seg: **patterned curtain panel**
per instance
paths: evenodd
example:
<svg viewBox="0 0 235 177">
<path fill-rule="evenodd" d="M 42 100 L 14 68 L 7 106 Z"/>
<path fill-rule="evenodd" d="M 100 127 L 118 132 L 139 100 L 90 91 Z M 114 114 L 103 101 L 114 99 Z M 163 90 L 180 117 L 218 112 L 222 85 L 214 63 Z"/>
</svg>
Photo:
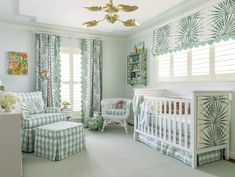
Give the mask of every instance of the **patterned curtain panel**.
<svg viewBox="0 0 235 177">
<path fill-rule="evenodd" d="M 154 30 L 153 37 L 153 45 L 152 52 L 154 56 L 164 54 L 170 52 L 175 52 L 179 50 L 200 46 L 200 45 L 211 44 L 215 42 L 219 42 L 221 40 L 227 40 L 231 38 L 235 39 L 235 0 L 224 0 L 212 6 L 197 12 L 189 16 L 180 19 L 168 24 L 159 27 Z"/>
<path fill-rule="evenodd" d="M 82 106 L 81 114 L 83 121 L 83 122 L 86 127 L 89 119 L 89 118 L 93 117 L 93 113 L 96 112 L 101 112 L 102 87 L 102 41 L 98 40 L 87 39 L 83 39 L 81 40 L 82 68 L 82 74 L 81 82 L 82 86 L 81 87 L 82 103 L 81 108 Z"/>
<path fill-rule="evenodd" d="M 44 103 L 46 107 L 60 107 L 60 77 L 61 79 L 60 72 L 60 55 L 59 57 L 60 50 L 59 52 L 60 44 L 60 37 L 58 36 L 53 35 L 44 33 L 39 33 L 37 34 L 36 35 L 36 89 L 42 92 Z"/>
</svg>

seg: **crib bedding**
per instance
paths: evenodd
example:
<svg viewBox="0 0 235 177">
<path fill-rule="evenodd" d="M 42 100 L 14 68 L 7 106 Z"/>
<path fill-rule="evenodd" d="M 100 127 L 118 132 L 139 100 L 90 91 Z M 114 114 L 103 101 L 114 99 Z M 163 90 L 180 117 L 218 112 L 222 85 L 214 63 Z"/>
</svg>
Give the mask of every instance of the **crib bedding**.
<svg viewBox="0 0 235 177">
<path fill-rule="evenodd" d="M 155 139 L 148 136 L 146 136 L 142 134 L 140 134 L 138 140 L 149 146 L 155 150 L 161 152 L 161 153 L 177 159 L 181 161 L 187 165 L 191 166 L 192 164 L 192 154 L 188 152 L 183 150 L 167 144 Z M 221 150 L 214 150 L 216 151 L 212 151 L 204 153 L 198 155 L 198 165 L 202 165 L 208 163 L 220 160 L 223 158 Z M 189 139 L 188 142 L 189 144 Z"/>
<path fill-rule="evenodd" d="M 140 134 L 139 137 L 139 141 L 143 142 L 157 151 L 177 159 L 183 162 L 187 165 L 191 166 L 192 164 L 192 157 L 191 153 L 167 144 L 163 142 L 142 134 Z M 199 154 L 198 161 L 199 165 L 201 165 L 222 159 L 222 153 L 219 149 L 215 151 L 211 151 L 206 153 Z M 149 127 L 149 132 L 153 132 L 153 135 L 157 135 L 157 137 L 160 137 L 160 117 L 159 119 L 156 115 L 151 117 L 154 119 L 157 119 L 157 129 L 156 126 L 156 121 L 151 122 L 146 121 L 145 123 L 143 120 L 143 125 L 147 127 Z M 169 137 L 171 137 L 171 142 L 173 142 L 174 134 L 173 127 L 171 127 L 171 133 L 169 136 L 169 126 L 170 125 L 166 124 L 166 131 L 164 131 L 164 127 L 162 123 L 162 131 L 161 137 L 163 137 L 165 132 L 166 133 L 166 137 L 169 141 Z M 181 145 L 185 146 L 185 128 L 183 123 L 182 122 L 181 131 Z M 179 144 L 180 140 L 179 133 L 180 135 L 179 126 L 179 121 L 176 121 L 176 144 Z M 190 124 L 188 124 L 187 129 L 187 146 L 189 149 L 191 140 L 190 133 Z M 171 126 L 173 126 L 173 120 L 171 120 Z"/>
</svg>

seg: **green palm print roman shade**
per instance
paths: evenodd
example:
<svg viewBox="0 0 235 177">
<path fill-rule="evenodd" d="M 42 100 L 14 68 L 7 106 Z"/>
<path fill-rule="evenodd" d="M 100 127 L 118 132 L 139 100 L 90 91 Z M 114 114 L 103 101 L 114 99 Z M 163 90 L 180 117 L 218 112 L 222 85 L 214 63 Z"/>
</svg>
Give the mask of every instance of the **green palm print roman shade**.
<svg viewBox="0 0 235 177">
<path fill-rule="evenodd" d="M 153 45 L 152 52 L 154 56 L 159 55 L 165 54 L 169 52 L 175 52 L 184 49 L 195 47 L 202 45 L 211 44 L 215 42 L 219 42 L 221 40 L 227 40 L 231 38 L 235 39 L 235 0 L 223 0 L 218 3 L 206 8 L 191 15 L 180 19 L 165 25 L 158 27 L 154 30 L 153 37 Z"/>
</svg>

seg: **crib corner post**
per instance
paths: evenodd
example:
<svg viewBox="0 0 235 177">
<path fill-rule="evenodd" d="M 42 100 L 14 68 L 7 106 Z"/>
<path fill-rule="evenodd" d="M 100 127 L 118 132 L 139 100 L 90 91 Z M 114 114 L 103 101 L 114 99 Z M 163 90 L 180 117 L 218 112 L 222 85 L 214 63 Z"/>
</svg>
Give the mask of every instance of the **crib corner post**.
<svg viewBox="0 0 235 177">
<path fill-rule="evenodd" d="M 192 158 L 192 168 L 195 169 L 197 168 L 197 153 L 194 153 L 193 151 Z"/>
<path fill-rule="evenodd" d="M 133 140 L 136 141 L 137 140 L 137 136 L 136 127 L 137 126 L 136 123 L 137 122 L 136 119 L 136 115 L 134 115 L 134 131 Z"/>
<path fill-rule="evenodd" d="M 230 156 L 229 145 L 227 145 L 227 147 L 225 149 L 225 155 L 224 153 L 225 157 L 225 160 L 229 160 Z"/>
</svg>

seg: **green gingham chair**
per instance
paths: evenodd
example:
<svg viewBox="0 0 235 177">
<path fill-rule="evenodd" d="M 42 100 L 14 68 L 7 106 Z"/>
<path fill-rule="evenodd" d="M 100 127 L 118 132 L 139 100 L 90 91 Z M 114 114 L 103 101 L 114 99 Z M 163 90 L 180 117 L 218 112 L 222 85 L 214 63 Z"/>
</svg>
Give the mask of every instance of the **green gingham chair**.
<svg viewBox="0 0 235 177">
<path fill-rule="evenodd" d="M 22 130 L 22 151 L 27 152 L 33 152 L 34 148 L 34 128 L 44 125 L 45 125 L 61 121 L 66 120 L 66 116 L 62 113 L 60 113 L 60 109 L 59 108 L 49 107 L 44 107 L 44 104 L 41 92 L 38 91 L 36 92 L 15 93 L 22 99 L 20 99 L 21 103 L 22 115 L 22 126 L 21 124 Z M 34 104 L 39 106 L 37 106 L 37 110 L 32 112 L 32 108 Z M 26 107 L 25 106 L 26 102 L 30 106 Z"/>
</svg>

